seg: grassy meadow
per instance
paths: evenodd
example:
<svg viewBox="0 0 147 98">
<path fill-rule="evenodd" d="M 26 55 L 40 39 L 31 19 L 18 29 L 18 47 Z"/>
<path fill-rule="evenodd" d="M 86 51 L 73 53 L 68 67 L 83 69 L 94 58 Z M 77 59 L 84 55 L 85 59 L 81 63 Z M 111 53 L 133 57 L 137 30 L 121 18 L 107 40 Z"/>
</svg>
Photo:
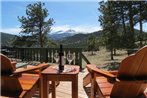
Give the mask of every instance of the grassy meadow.
<svg viewBox="0 0 147 98">
<path fill-rule="evenodd" d="M 103 66 L 109 63 L 114 62 L 121 62 L 121 59 L 122 61 L 125 57 L 129 56 L 127 54 L 127 51 L 125 50 L 117 50 L 116 52 L 116 56 L 114 56 L 114 60 L 111 60 L 110 56 L 110 52 L 108 50 L 107 52 L 105 48 L 100 48 L 100 50 L 95 52 L 94 51 L 94 55 L 91 55 L 91 52 L 83 52 L 83 53 L 90 62 L 92 64 L 96 64 L 98 66 Z M 83 59 L 82 64 L 83 62 L 83 67 L 87 66 L 86 65 L 86 63 Z"/>
</svg>

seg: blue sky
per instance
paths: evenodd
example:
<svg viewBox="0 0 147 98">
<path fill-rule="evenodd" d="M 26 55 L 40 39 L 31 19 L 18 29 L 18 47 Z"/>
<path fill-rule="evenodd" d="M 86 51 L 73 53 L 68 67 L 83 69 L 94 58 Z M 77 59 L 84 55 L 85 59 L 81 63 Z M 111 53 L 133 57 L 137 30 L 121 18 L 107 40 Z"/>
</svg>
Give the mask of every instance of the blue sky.
<svg viewBox="0 0 147 98">
<path fill-rule="evenodd" d="M 79 0 L 81 1 L 75 0 L 53 0 L 47 0 L 45 1 L 43 0 L 41 1 L 45 3 L 45 5 L 44 7 L 48 9 L 49 13 L 50 14 L 48 18 L 53 18 L 55 22 L 55 23 L 52 27 L 52 32 L 55 32 L 61 30 L 65 31 L 69 29 L 73 29 L 80 32 L 90 32 L 97 31 L 101 29 L 100 24 L 98 21 L 98 17 L 100 14 L 101 13 L 97 10 L 99 6 L 99 5 L 97 0 Z M 25 16 L 26 14 L 25 15 L 26 6 L 31 3 L 35 3 L 37 1 L 27 0 L 23 1 L 15 0 L 2 0 L 1 3 L 1 29 L 0 31 L 13 34 L 18 34 L 18 33 L 20 30 L 21 23 L 18 20 L 17 16 Z M 145 25 L 144 28 L 147 28 L 147 25 Z M 135 28 L 139 28 L 138 26 Z M 147 31 L 146 29 L 145 31 Z M 29 2 L 30 1 L 32 2 Z"/>
</svg>

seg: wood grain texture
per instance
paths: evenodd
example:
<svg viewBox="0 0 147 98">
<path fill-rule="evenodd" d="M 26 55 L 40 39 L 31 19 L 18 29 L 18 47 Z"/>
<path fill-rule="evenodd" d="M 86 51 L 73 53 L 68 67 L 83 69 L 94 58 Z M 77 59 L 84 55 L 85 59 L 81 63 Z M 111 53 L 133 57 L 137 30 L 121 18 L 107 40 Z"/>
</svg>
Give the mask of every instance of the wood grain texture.
<svg viewBox="0 0 147 98">
<path fill-rule="evenodd" d="M 112 72 L 104 71 L 100 69 L 97 68 L 96 65 L 88 64 L 87 67 L 88 70 L 91 75 L 91 96 L 90 98 L 94 98 L 96 97 L 95 93 L 98 92 L 100 98 L 105 98 L 109 97 L 114 98 L 142 98 L 143 95 L 147 95 L 143 93 L 146 90 L 147 86 L 147 46 L 145 46 L 142 48 L 134 54 L 129 56 L 123 60 L 122 61 L 119 68 L 118 72 Z M 97 85 L 96 87 L 95 85 L 95 80 Z M 115 80 L 116 81 L 111 81 L 111 80 Z M 114 78 L 116 79 L 113 79 Z M 95 90 L 96 89 L 98 90 Z"/>
<path fill-rule="evenodd" d="M 53 84 L 52 88 L 53 86 L 52 98 L 56 98 L 56 97 L 55 93 L 56 94 L 55 90 L 56 92 L 55 88 L 56 89 L 54 85 L 55 85 L 55 81 L 68 81 L 72 82 L 72 98 L 78 98 L 78 78 L 79 68 L 80 70 L 79 66 L 68 66 L 69 68 L 73 68 L 74 70 L 67 72 L 60 72 L 52 66 L 51 66 L 46 69 L 42 71 L 41 76 L 41 86 L 42 84 L 41 89 L 42 87 L 41 92 L 41 98 L 48 98 L 48 94 L 47 90 L 48 88 L 47 84 L 49 84 L 46 82 L 51 81 Z"/>
</svg>

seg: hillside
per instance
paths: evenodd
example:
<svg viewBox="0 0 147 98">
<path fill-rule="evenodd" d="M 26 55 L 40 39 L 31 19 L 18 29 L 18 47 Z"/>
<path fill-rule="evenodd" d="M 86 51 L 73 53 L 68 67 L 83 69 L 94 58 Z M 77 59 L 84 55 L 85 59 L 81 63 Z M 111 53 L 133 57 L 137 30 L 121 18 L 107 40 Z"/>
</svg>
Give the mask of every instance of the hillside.
<svg viewBox="0 0 147 98">
<path fill-rule="evenodd" d="M 88 38 L 92 35 L 98 37 L 100 36 L 101 32 L 102 31 L 97 31 L 92 33 L 86 34 L 76 34 L 72 36 L 68 37 L 65 38 L 59 41 L 59 43 L 61 43 L 66 47 L 79 47 L 86 48 L 87 44 L 87 42 Z"/>
<path fill-rule="evenodd" d="M 69 30 L 65 32 L 64 30 L 64 32 L 62 31 L 55 32 L 47 37 L 49 37 L 49 39 L 53 39 L 54 40 L 58 43 L 60 44 L 60 43 L 64 45 L 64 47 L 81 47 L 85 49 L 86 47 L 87 49 L 87 42 L 88 38 L 92 35 L 98 37 L 101 35 L 101 31 L 98 31 L 91 33 L 86 34 L 77 32 L 72 30 Z M 11 46 L 10 44 L 11 40 L 16 36 L 14 35 L 13 35 L 1 32 L 1 46 Z M 137 43 L 139 43 L 138 40 L 139 40 L 137 36 L 139 36 L 139 30 L 135 29 L 135 38 Z M 144 32 L 144 40 L 146 44 L 147 42 L 147 33 Z"/>
<path fill-rule="evenodd" d="M 85 49 L 86 47 L 87 49 L 87 41 L 89 37 L 89 36 L 93 35 L 94 36 L 99 37 L 102 32 L 103 31 L 97 31 L 92 33 L 86 34 L 76 34 L 72 36 L 66 37 L 63 39 L 59 40 L 59 43 L 61 43 L 66 47 L 81 47 Z M 134 29 L 135 33 L 135 42 L 138 42 L 139 38 L 138 37 L 140 33 L 140 31 L 136 29 Z M 143 32 L 144 36 L 143 34 L 144 38 L 143 40 L 145 41 L 147 38 L 147 33 L 145 32 Z M 122 32 L 122 31 L 121 27 L 119 31 Z"/>
<path fill-rule="evenodd" d="M 11 40 L 16 36 L 14 35 L 5 33 L 1 32 L 0 31 L 1 35 L 1 46 L 12 46 L 10 44 Z"/>
</svg>

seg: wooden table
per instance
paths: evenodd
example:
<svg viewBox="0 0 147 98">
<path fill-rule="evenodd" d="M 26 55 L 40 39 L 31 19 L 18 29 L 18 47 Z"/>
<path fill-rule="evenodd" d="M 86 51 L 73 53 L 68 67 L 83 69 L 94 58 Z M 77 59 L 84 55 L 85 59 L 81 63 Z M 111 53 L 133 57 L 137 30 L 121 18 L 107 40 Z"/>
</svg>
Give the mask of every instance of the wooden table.
<svg viewBox="0 0 147 98">
<path fill-rule="evenodd" d="M 56 98 L 56 92 L 55 81 L 71 81 L 72 83 L 72 98 L 78 98 L 78 80 L 79 66 L 68 65 L 64 67 L 66 68 L 64 69 L 71 68 L 75 70 L 69 72 L 69 71 L 64 72 L 60 72 L 56 69 L 52 67 L 54 66 L 49 66 L 49 67 L 42 71 L 41 76 L 41 98 L 48 98 L 49 90 L 48 92 L 49 88 L 48 89 L 49 85 L 48 81 L 51 81 L 52 83 L 52 98 Z"/>
</svg>

